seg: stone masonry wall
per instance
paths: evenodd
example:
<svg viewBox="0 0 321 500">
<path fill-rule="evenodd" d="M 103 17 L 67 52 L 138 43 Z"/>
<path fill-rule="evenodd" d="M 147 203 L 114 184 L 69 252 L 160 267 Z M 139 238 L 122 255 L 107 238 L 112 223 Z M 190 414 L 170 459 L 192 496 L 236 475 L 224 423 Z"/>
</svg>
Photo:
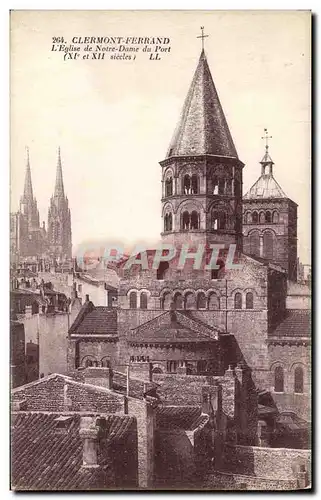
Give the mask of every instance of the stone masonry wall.
<svg viewBox="0 0 321 500">
<path fill-rule="evenodd" d="M 226 445 L 225 449 L 223 470 L 232 473 L 258 476 L 273 479 L 288 479 L 296 477 L 297 467 L 300 465 L 304 465 L 307 471 L 310 471 L 311 463 L 311 452 L 308 450 L 302 450 L 283 448 L 265 448 L 250 446 Z"/>
</svg>

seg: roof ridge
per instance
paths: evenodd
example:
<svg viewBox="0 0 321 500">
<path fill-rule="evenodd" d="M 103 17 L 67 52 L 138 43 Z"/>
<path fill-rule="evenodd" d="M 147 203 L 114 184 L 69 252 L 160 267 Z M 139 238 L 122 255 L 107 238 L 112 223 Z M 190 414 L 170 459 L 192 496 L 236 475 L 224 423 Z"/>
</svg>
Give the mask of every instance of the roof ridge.
<svg viewBox="0 0 321 500">
<path fill-rule="evenodd" d="M 20 392 L 20 391 L 25 389 L 26 388 L 34 386 L 45 381 L 47 381 L 57 377 L 62 377 L 60 378 L 68 379 L 72 380 L 71 377 L 66 375 L 57 373 L 53 373 L 53 374 L 48 375 L 39 379 L 33 381 L 18 387 L 13 388 L 11 392 L 13 393 Z"/>
<path fill-rule="evenodd" d="M 150 320 L 149 320 L 146 322 L 142 323 L 137 326 L 133 328 L 131 328 L 131 332 L 133 330 L 135 330 L 150 323 L 158 318 L 159 318 L 171 312 L 169 311 L 171 310 L 167 310 L 165 311 L 159 315 L 156 316 Z"/>
</svg>

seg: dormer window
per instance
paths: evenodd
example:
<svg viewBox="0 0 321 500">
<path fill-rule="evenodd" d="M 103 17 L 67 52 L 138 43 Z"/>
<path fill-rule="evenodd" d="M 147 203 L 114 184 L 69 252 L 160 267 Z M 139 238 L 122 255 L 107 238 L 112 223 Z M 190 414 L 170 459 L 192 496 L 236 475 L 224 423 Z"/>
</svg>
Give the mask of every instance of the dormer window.
<svg viewBox="0 0 321 500">
<path fill-rule="evenodd" d="M 73 421 L 73 416 L 69 415 L 61 415 L 55 419 L 55 429 L 56 433 L 67 433 L 69 430 Z"/>
</svg>

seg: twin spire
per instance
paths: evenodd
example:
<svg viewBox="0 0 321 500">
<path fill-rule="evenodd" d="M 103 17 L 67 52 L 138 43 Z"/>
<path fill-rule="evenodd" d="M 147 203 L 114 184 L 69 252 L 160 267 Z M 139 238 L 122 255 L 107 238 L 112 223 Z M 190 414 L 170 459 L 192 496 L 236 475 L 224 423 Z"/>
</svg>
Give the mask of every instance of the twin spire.
<svg viewBox="0 0 321 500">
<path fill-rule="evenodd" d="M 27 160 L 26 171 L 24 187 L 24 192 L 23 197 L 25 201 L 32 201 L 33 199 L 33 192 L 31 174 L 30 162 L 29 153 L 29 149 L 27 146 Z"/>
<path fill-rule="evenodd" d="M 61 157 L 60 146 L 58 149 L 58 157 L 56 175 L 55 189 L 54 196 L 56 198 L 64 198 L 64 192 L 63 177 L 62 170 Z"/>
<path fill-rule="evenodd" d="M 64 191 L 63 179 L 62 168 L 60 146 L 58 149 L 58 156 L 56 174 L 56 180 L 55 185 L 54 198 L 59 199 L 65 198 Z M 27 146 L 27 159 L 25 179 L 24 188 L 24 192 L 23 197 L 25 201 L 33 200 L 33 192 L 31 175 L 30 160 L 29 153 L 29 149 Z"/>
</svg>

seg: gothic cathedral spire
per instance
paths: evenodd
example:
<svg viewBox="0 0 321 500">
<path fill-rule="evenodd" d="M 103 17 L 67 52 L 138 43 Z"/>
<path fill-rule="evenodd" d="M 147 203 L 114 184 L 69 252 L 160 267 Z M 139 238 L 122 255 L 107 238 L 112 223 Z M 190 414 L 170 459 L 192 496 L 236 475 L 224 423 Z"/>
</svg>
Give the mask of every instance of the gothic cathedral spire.
<svg viewBox="0 0 321 500">
<path fill-rule="evenodd" d="M 31 175 L 30 162 L 29 153 L 29 149 L 27 146 L 27 159 L 26 170 L 24 187 L 24 191 L 23 198 L 26 200 L 33 200 L 33 192 Z"/>
<path fill-rule="evenodd" d="M 20 200 L 20 207 L 21 213 L 25 216 L 27 223 L 28 230 L 35 229 L 39 229 L 39 212 L 37 206 L 37 202 L 33 195 L 33 191 L 31 175 L 30 161 L 29 152 L 29 148 L 27 148 L 27 157 L 25 178 L 24 187 L 24 191 L 22 196 Z"/>
<path fill-rule="evenodd" d="M 58 149 L 58 156 L 56 173 L 56 177 L 55 188 L 54 197 L 57 198 L 63 199 L 64 197 L 64 193 L 63 176 L 62 172 L 61 155 L 60 146 Z"/>
<path fill-rule="evenodd" d="M 71 259 L 72 246 L 71 239 L 71 216 L 67 197 L 65 195 L 63 181 L 62 167 L 60 147 L 58 149 L 58 158 L 56 172 L 55 190 L 50 202 L 50 206 L 48 212 L 48 237 L 50 254 L 52 258 L 61 262 L 67 261 Z"/>
</svg>

